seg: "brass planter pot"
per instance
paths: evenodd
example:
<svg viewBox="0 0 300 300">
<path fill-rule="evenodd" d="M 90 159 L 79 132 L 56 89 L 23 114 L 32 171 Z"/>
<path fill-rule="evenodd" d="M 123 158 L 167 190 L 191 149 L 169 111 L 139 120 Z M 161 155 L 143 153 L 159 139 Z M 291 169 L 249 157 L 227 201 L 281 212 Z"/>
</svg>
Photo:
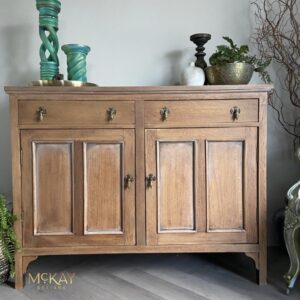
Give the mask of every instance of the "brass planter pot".
<svg viewBox="0 0 300 300">
<path fill-rule="evenodd" d="M 254 67 L 250 64 L 246 63 L 229 63 L 222 66 L 210 66 L 205 69 L 206 76 L 209 84 L 214 85 L 233 85 L 248 84 L 252 77 L 254 71 Z"/>
</svg>

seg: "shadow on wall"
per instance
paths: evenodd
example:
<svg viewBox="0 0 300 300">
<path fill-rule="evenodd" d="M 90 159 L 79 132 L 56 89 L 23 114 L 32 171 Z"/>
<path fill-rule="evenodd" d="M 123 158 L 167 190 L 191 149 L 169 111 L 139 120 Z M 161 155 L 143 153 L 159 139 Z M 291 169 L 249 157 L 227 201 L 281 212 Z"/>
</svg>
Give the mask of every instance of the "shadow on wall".
<svg viewBox="0 0 300 300">
<path fill-rule="evenodd" d="M 190 47 L 185 49 L 172 51 L 165 54 L 164 58 L 167 62 L 168 67 L 169 65 L 169 75 L 168 73 L 166 77 L 165 75 L 166 81 L 162 83 L 164 84 L 162 85 L 180 85 L 181 83 L 181 75 L 184 70 L 188 67 L 189 63 L 196 60 L 195 55 L 194 49 Z"/>
<path fill-rule="evenodd" d="M 163 85 L 181 85 L 181 76 L 184 70 L 188 67 L 191 62 L 196 62 L 195 51 L 195 49 L 191 47 L 180 50 L 177 50 L 169 52 L 165 54 L 164 58 L 167 62 L 167 64 L 163 64 L 169 66 L 169 72 L 165 77 L 165 82 L 163 82 Z M 208 56 L 206 56 L 205 59 L 208 64 Z"/>
<path fill-rule="evenodd" d="M 6 195 L 8 202 L 11 202 L 12 197 L 11 192 L 11 155 L 9 123 L 9 106 L 8 97 L 5 93 L 3 87 L 9 85 L 28 85 L 32 79 L 36 79 L 39 78 L 39 69 L 37 65 L 34 69 L 34 65 L 30 59 L 30 52 L 35 51 L 38 53 L 38 49 L 34 44 L 32 37 L 33 28 L 29 26 L 7 26 L 0 29 L 1 44 L 0 47 L 0 61 L 1 69 L 0 84 L 1 88 L 0 93 L 0 118 L 1 122 L 0 129 L 0 192 Z"/>
<path fill-rule="evenodd" d="M 170 73 L 168 77 L 167 75 L 168 80 L 169 81 L 165 83 L 171 85 L 180 85 L 181 64 L 184 54 L 184 51 L 179 50 L 175 50 L 175 51 L 168 52 L 165 56 L 168 62 L 168 64 L 170 67 Z"/>
<path fill-rule="evenodd" d="M 4 81 L 6 85 L 11 85 L 15 84 L 22 85 L 30 83 L 31 80 L 39 79 L 39 68 L 34 66 L 30 60 L 31 55 L 28 54 L 34 51 L 38 52 L 38 48 L 33 44 L 32 34 L 34 30 L 33 27 L 24 25 L 22 26 L 13 26 L 5 27 L 1 29 L 1 33 L 3 46 L 2 58 L 4 61 L 3 66 L 5 66 Z"/>
</svg>

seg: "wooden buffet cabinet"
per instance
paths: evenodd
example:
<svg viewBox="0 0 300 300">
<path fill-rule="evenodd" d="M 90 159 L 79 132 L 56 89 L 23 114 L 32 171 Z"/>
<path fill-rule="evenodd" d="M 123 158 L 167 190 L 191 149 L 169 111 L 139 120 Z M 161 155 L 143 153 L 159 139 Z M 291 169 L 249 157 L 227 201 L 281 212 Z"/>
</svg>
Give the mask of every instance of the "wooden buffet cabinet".
<svg viewBox="0 0 300 300">
<path fill-rule="evenodd" d="M 16 253 L 16 288 L 23 288 L 23 276 L 26 272 L 28 264 L 39 256 L 50 255 L 117 253 L 243 252 L 254 260 L 259 274 L 259 284 L 266 284 L 266 131 L 267 101 L 271 86 L 266 85 L 246 86 L 164 87 L 72 88 L 68 87 L 6 87 L 6 91 L 10 97 L 12 153 L 13 159 L 13 208 L 19 219 L 14 227 L 23 248 Z"/>
</svg>

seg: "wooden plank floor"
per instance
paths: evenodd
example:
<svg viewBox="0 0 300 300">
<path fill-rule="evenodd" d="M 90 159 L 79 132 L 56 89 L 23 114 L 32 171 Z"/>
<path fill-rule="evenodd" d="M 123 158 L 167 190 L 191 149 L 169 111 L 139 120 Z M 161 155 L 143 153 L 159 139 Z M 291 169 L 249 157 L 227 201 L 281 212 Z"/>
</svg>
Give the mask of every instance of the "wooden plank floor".
<svg viewBox="0 0 300 300">
<path fill-rule="evenodd" d="M 185 300 L 202 299 L 238 300 L 255 299 L 261 300 L 276 299 L 300 299 L 300 282 L 289 297 L 284 294 L 285 285 L 281 277 L 288 267 L 288 258 L 284 253 L 273 249 L 269 256 L 269 286 L 261 287 L 254 283 L 255 275 L 252 261 L 241 254 L 183 254 L 177 255 L 171 254 L 149 255 L 107 255 L 42 257 L 30 265 L 29 271 L 34 277 L 39 273 L 55 273 L 59 276 L 64 272 L 75 273 L 73 283 L 59 288 L 55 285 L 38 285 L 30 282 L 28 273 L 26 277 L 27 284 L 23 290 L 17 291 L 8 284 L 0 286 L 0 300 L 60 300 L 68 299 L 77 300 L 88 299 L 93 300 L 128 299 L 132 300 L 155 299 Z"/>
</svg>

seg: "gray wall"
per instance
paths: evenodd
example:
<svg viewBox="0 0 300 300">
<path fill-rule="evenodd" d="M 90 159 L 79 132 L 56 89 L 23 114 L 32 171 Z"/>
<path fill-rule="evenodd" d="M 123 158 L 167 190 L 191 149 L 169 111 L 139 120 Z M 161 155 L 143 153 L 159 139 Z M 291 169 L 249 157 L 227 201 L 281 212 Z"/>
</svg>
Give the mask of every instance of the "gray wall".
<svg viewBox="0 0 300 300">
<path fill-rule="evenodd" d="M 207 46 L 207 55 L 212 54 L 216 45 L 220 43 L 223 35 L 229 35 L 238 43 L 248 43 L 251 29 L 251 16 L 248 0 L 208 0 L 204 1 L 194 0 L 181 1 L 167 0 L 88 0 L 63 0 L 60 21 L 59 39 L 61 44 L 72 43 L 83 43 L 91 46 L 92 50 L 88 58 L 88 80 L 104 86 L 127 85 L 173 85 L 179 82 L 180 72 L 194 57 L 194 45 L 188 40 L 191 33 L 204 32 L 211 33 L 213 37 Z M 38 13 L 35 8 L 35 1 L 13 0 L 1 0 L 0 21 L 0 86 L 11 85 L 26 85 L 39 76 L 39 63 L 38 50 L 40 43 L 38 35 Z M 289 138 L 274 119 L 274 114 L 270 110 L 268 155 L 269 169 L 268 173 L 269 209 L 269 237 L 272 244 L 277 243 L 277 233 L 272 224 L 272 216 L 277 209 L 283 205 L 285 192 L 289 185 L 296 180 L 298 168 L 291 157 L 292 145 Z M 9 132 L 8 100 L 1 87 L 0 97 L 0 191 L 11 197 L 11 162 Z M 66 74 L 66 59 L 60 51 L 61 71 Z M 255 76 L 252 82 L 260 82 Z"/>
</svg>

